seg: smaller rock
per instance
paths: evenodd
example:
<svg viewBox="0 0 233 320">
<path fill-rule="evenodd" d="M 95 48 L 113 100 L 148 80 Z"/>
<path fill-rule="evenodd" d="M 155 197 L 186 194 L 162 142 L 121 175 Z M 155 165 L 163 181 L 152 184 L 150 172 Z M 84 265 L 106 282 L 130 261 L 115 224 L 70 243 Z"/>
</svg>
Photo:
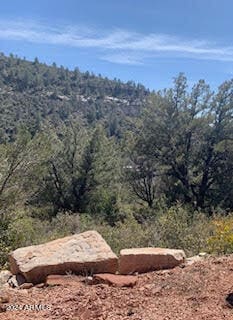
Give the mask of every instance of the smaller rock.
<svg viewBox="0 0 233 320">
<path fill-rule="evenodd" d="M 194 263 L 202 261 L 204 258 L 204 256 L 200 256 L 200 254 L 198 255 L 187 258 L 185 262 L 185 266 L 188 266 L 194 264 Z"/>
<path fill-rule="evenodd" d="M 56 286 L 73 285 L 77 285 L 79 281 L 79 278 L 77 276 L 73 275 L 48 275 L 46 279 L 46 285 L 51 286 Z"/>
<path fill-rule="evenodd" d="M 16 276 L 15 275 L 11 277 L 8 281 L 9 286 L 13 288 L 17 288 L 18 287 L 18 283 L 16 279 Z"/>
<path fill-rule="evenodd" d="M 171 269 L 184 263 L 185 259 L 185 254 L 183 250 L 163 248 L 145 247 L 147 248 L 136 248 L 124 249 L 120 251 L 119 266 L 119 270 L 120 274 L 133 274 L 136 272 L 140 273 L 144 273 L 157 270 L 167 269 Z"/>
<path fill-rule="evenodd" d="M 20 274 L 15 275 L 11 276 L 9 280 L 8 281 L 9 285 L 13 288 L 17 288 L 22 285 L 22 284 L 26 282 L 26 280 L 24 276 Z"/>
<path fill-rule="evenodd" d="M 94 284 L 93 277 L 91 276 L 87 276 L 89 277 L 85 277 L 82 281 L 83 282 L 86 284 L 90 285 Z"/>
<path fill-rule="evenodd" d="M 136 285 L 137 281 L 137 277 L 135 276 L 113 275 L 115 274 L 96 274 L 95 276 L 94 274 L 93 280 L 95 284 L 102 283 L 103 283 L 107 284 L 111 286 L 122 287 L 133 287 Z"/>
<path fill-rule="evenodd" d="M 33 284 L 31 283 L 24 283 L 20 285 L 19 288 L 22 289 L 29 289 L 33 287 Z"/>
<path fill-rule="evenodd" d="M 1 271 L 0 272 L 0 286 L 4 285 L 6 282 L 7 284 L 7 282 L 12 275 L 13 274 L 9 271 L 7 270 L 3 270 Z"/>
<path fill-rule="evenodd" d="M 209 255 L 205 252 L 200 252 L 198 255 L 201 257 L 207 257 Z"/>
</svg>

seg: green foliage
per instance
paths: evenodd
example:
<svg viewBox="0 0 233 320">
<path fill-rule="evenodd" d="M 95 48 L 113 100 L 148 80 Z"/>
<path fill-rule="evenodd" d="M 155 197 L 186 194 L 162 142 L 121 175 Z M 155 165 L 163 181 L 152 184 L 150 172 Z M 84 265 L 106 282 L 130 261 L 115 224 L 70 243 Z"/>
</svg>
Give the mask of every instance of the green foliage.
<svg viewBox="0 0 233 320">
<path fill-rule="evenodd" d="M 117 219 L 118 205 L 118 198 L 120 197 L 119 184 L 121 173 L 121 164 L 119 150 L 113 139 L 108 139 L 105 134 L 102 127 L 99 126 L 94 132 L 85 150 L 81 167 L 82 176 L 80 189 L 81 203 L 81 208 L 82 212 L 86 212 L 95 215 L 103 216 L 110 224 L 114 224 Z"/>
<path fill-rule="evenodd" d="M 55 239 L 64 237 L 79 232 L 80 225 L 79 221 L 79 217 L 77 214 L 65 213 L 58 213 L 57 216 L 52 218 L 52 220 L 39 219 L 32 216 L 30 208 L 19 208 L 9 213 L 9 218 L 2 220 L 0 227 L 0 266 L 4 267 L 7 263 L 8 253 L 13 250 L 22 247 L 47 242 Z"/>
<path fill-rule="evenodd" d="M 87 133 L 81 122 L 74 119 L 72 119 L 58 129 L 50 128 L 47 134 L 47 136 L 51 144 L 51 151 L 47 159 L 46 166 L 47 170 L 44 174 L 39 176 L 38 179 L 40 183 L 40 189 L 30 204 L 41 207 L 45 206 L 49 206 L 53 207 L 52 214 L 56 214 L 60 210 L 67 211 L 79 211 L 80 205 L 79 201 L 80 197 L 79 192 L 80 186 L 80 182 L 82 178 L 81 173 L 81 165 L 83 154 L 85 147 L 88 142 L 88 138 Z"/>
<path fill-rule="evenodd" d="M 30 204 L 36 207 L 51 207 L 53 208 L 49 215 L 54 215 L 59 211 L 84 212 L 90 213 L 94 216 L 103 216 L 109 223 L 113 224 L 117 220 L 118 204 L 118 200 L 120 196 L 120 189 L 121 163 L 119 150 L 113 138 L 107 138 L 104 129 L 100 125 L 92 132 L 87 132 L 84 126 L 76 120 L 68 121 L 66 126 L 61 127 L 59 132 L 49 132 L 49 138 L 51 145 L 51 151 L 46 163 L 47 170 L 42 175 L 38 176 L 38 180 L 40 188 L 34 197 L 30 200 Z"/>
<path fill-rule="evenodd" d="M 89 72 L 81 73 L 77 67 L 74 71 L 70 71 L 62 67 L 58 68 L 55 64 L 48 66 L 39 62 L 38 59 L 33 62 L 26 61 L 13 56 L 7 57 L 0 53 L 0 129 L 2 129 L 2 141 L 14 138 L 17 131 L 17 123 L 22 123 L 28 127 L 33 135 L 48 121 L 55 125 L 66 120 L 71 117 L 82 117 L 88 122 L 90 126 L 100 122 L 105 122 L 106 129 L 110 134 L 120 137 L 127 127 L 127 115 L 134 117 L 139 115 L 141 105 L 149 93 L 142 85 L 137 85 L 132 82 L 126 84 L 118 80 L 112 80 L 91 74 Z M 119 123 L 117 128 L 113 123 L 115 122 Z"/>
<path fill-rule="evenodd" d="M 212 233 L 213 227 L 212 229 L 211 221 L 202 213 L 192 213 L 189 208 L 185 208 L 179 205 L 176 205 L 165 212 L 159 216 L 156 222 L 156 229 L 155 238 L 162 247 L 177 248 L 184 249 L 188 256 L 200 253 L 199 252 L 207 250 L 207 245 L 208 239 Z"/>
<path fill-rule="evenodd" d="M 61 212 L 50 220 L 42 220 L 31 216 L 29 208 L 20 209 L 11 213 L 11 219 L 6 221 L 1 226 L 1 231 L 0 248 L 1 252 L 0 259 L 1 267 L 7 262 L 7 254 L 12 250 L 23 246 L 42 243 L 73 234 L 90 230 L 96 230 L 101 234 L 114 251 L 118 254 L 120 250 L 125 248 L 154 246 L 155 247 L 183 248 L 189 257 L 203 251 L 213 253 L 232 253 L 232 216 L 226 217 L 208 218 L 203 214 L 199 213 L 191 214 L 189 210 L 178 205 L 169 209 L 155 213 L 151 218 L 143 223 L 137 221 L 130 208 L 125 209 L 122 221 L 117 221 L 113 227 L 103 218 L 96 218 L 87 214 L 80 215 L 69 212 Z"/>
<path fill-rule="evenodd" d="M 10 244 L 8 240 L 8 236 L 7 229 L 9 221 L 9 218 L 4 218 L 6 217 L 1 216 L 0 223 L 0 269 L 5 267 L 6 265 L 8 253 L 9 253 L 11 249 Z"/>
<path fill-rule="evenodd" d="M 18 210 L 12 213 L 12 218 L 8 226 L 7 230 L 8 236 L 8 240 L 11 245 L 12 248 L 17 248 L 22 246 L 28 246 L 35 243 L 36 241 L 36 237 L 41 234 L 40 233 L 39 228 L 40 230 L 41 223 L 38 221 L 31 218 L 28 211 L 24 209 L 18 209 Z"/>
<path fill-rule="evenodd" d="M 111 191 L 107 190 L 103 188 L 97 188 L 91 195 L 89 199 L 89 202 L 87 206 L 87 210 L 91 215 L 95 217 L 100 216 L 98 217 L 102 218 L 112 226 L 120 219 L 119 212 L 119 207 L 117 201 L 117 194 L 115 194 Z"/>
<path fill-rule="evenodd" d="M 233 216 L 232 214 L 226 217 L 218 217 L 214 218 L 212 222 L 213 226 L 213 233 L 208 239 L 208 246 L 209 252 L 216 254 L 228 254 L 233 253 Z"/>
<path fill-rule="evenodd" d="M 14 142 L 2 144 L 0 146 L 0 209 L 6 208 L 10 205 L 12 206 L 15 202 L 21 203 L 28 200 L 28 198 L 37 190 L 37 185 L 31 183 L 37 174 L 43 174 L 45 161 L 48 155 L 49 149 L 49 142 L 42 133 L 36 135 L 33 139 L 27 130 L 22 129 L 17 136 L 17 138 Z"/>
<path fill-rule="evenodd" d="M 104 238 L 110 246 L 114 252 L 119 253 L 121 249 L 133 247 L 144 247 L 149 245 L 150 243 L 149 229 L 141 224 L 137 222 L 132 213 L 128 212 L 125 218 L 122 222 L 118 221 L 113 227 L 104 221 L 99 219 L 94 219 L 87 215 L 81 216 L 80 219 L 80 223 L 81 231 L 84 231 L 92 229 L 98 231 Z"/>
<path fill-rule="evenodd" d="M 189 256 L 203 250 L 218 253 L 232 252 L 232 217 L 210 217 L 215 212 L 233 212 L 233 121 L 233 80 L 224 82 L 214 94 L 202 79 L 189 90 L 185 76 L 181 74 L 175 79 L 173 88 L 151 94 L 142 86 L 129 82 L 125 84 L 117 80 L 111 80 L 88 73 L 82 73 L 76 68 L 73 72 L 55 65 L 47 66 L 37 60 L 30 62 L 12 56 L 6 57 L 1 53 L 0 61 L 0 265 L 4 265 L 9 251 L 18 247 L 45 242 L 50 240 L 90 229 L 99 231 L 116 252 L 127 247 L 159 246 L 184 249 Z"/>
<path fill-rule="evenodd" d="M 158 247 L 166 247 L 186 250 L 186 255 L 191 256 L 197 254 L 202 251 L 209 251 L 209 239 L 213 232 L 213 226 L 212 221 L 203 214 L 199 213 L 191 214 L 189 210 L 178 205 L 176 206 L 154 214 L 152 218 L 146 222 L 142 223 L 138 222 L 131 211 L 125 212 L 123 221 L 116 223 L 114 227 L 109 226 L 106 222 L 93 219 L 89 216 L 80 216 L 80 231 L 84 231 L 92 229 L 97 230 L 106 240 L 113 250 L 118 254 L 122 248 L 145 247 L 151 246 Z"/>
<path fill-rule="evenodd" d="M 74 213 L 68 212 L 60 212 L 54 217 L 53 218 L 51 222 L 47 224 L 47 234 L 49 234 L 50 239 L 59 238 L 80 232 L 80 219 L 79 215 Z"/>
<path fill-rule="evenodd" d="M 162 193 L 166 196 L 168 205 L 174 204 L 177 200 L 186 204 L 191 204 L 194 208 L 210 212 L 221 203 L 222 208 L 232 210 L 232 152 L 233 124 L 232 120 L 233 112 L 233 80 L 227 81 L 221 86 L 216 94 L 210 92 L 209 86 L 202 80 L 193 86 L 192 90 L 188 92 L 186 79 L 182 73 L 175 79 L 173 88 L 152 95 L 150 103 L 145 112 L 143 120 L 139 125 L 138 135 L 131 152 L 131 177 L 129 181 L 133 192 L 137 197 L 147 202 L 151 208 L 155 199 Z M 223 196 L 223 182 L 225 178 L 228 182 L 227 191 Z"/>
</svg>

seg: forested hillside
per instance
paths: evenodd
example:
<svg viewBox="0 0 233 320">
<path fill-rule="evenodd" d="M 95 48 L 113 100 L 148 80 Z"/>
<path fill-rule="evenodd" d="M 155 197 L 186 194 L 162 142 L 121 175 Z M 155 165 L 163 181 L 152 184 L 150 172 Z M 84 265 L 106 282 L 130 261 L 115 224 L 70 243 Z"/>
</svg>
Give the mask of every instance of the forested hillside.
<svg viewBox="0 0 233 320">
<path fill-rule="evenodd" d="M 103 77 L 81 72 L 77 69 L 70 71 L 62 67 L 46 66 L 37 60 L 30 62 L 13 56 L 7 57 L 2 54 L 0 58 L 0 127 L 1 131 L 0 146 L 0 264 L 4 264 L 9 250 L 16 247 L 45 241 L 87 229 L 97 229 L 117 252 L 121 247 L 140 246 L 164 246 L 184 248 L 189 255 L 203 250 L 220 253 L 233 252 L 233 220 L 232 216 L 233 206 L 233 80 L 224 82 L 215 93 L 202 79 L 190 89 L 183 73 L 174 79 L 173 87 L 160 92 L 151 93 L 142 86 L 129 82 L 125 84 L 117 80 L 109 80 Z"/>
<path fill-rule="evenodd" d="M 111 135 L 121 136 L 125 127 L 130 126 L 130 122 L 128 118 L 134 117 L 139 115 L 146 98 L 149 93 L 142 85 L 129 82 L 125 84 L 119 80 L 112 80 L 91 74 L 89 72 L 81 73 L 77 67 L 73 72 L 63 67 L 57 67 L 55 63 L 51 66 L 40 63 L 36 58 L 33 63 L 13 56 L 7 57 L 2 54 L 0 56 L 0 106 L 1 120 L 0 118 L 1 138 L 3 140 L 7 137 L 11 139 L 14 135 L 19 124 L 25 124 L 33 134 L 39 129 L 44 120 L 49 120 L 54 124 L 58 124 L 72 116 L 83 117 L 91 127 L 100 121 L 105 126 L 110 136 Z"/>
</svg>

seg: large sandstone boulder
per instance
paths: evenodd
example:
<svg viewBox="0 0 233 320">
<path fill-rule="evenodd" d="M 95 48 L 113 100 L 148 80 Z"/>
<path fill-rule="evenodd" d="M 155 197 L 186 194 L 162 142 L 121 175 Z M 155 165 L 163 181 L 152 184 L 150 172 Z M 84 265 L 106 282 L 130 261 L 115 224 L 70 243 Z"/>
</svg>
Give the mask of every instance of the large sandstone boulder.
<svg viewBox="0 0 233 320">
<path fill-rule="evenodd" d="M 26 278 L 27 282 L 38 283 L 44 282 L 47 275 L 56 274 L 66 274 L 67 272 L 71 272 L 79 274 L 100 273 L 116 273 L 118 266 L 118 260 L 116 255 L 112 251 L 100 234 L 95 231 L 88 231 L 83 233 L 55 240 L 44 244 L 26 247 L 17 249 L 9 254 L 10 269 L 13 274 L 21 274 Z"/>
<path fill-rule="evenodd" d="M 119 270 L 120 274 L 132 274 L 136 272 L 142 273 L 155 270 L 168 269 L 175 267 L 184 262 L 185 258 L 185 254 L 183 250 L 179 250 L 162 248 L 133 248 L 131 249 L 127 249 L 121 250 L 120 254 L 119 263 Z"/>
</svg>

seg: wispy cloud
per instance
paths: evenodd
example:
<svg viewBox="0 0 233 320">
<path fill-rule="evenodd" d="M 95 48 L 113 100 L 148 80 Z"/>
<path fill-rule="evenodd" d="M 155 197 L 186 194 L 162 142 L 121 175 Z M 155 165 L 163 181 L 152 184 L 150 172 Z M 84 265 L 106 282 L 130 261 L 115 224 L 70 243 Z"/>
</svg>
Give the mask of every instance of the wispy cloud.
<svg viewBox="0 0 233 320">
<path fill-rule="evenodd" d="M 101 56 L 101 60 L 107 61 L 113 63 L 121 64 L 136 65 L 142 65 L 144 64 L 143 59 L 143 57 L 136 57 L 130 52 L 119 52 L 121 53 L 116 53 L 105 55 L 102 58 Z"/>
<path fill-rule="evenodd" d="M 113 63 L 117 63 L 135 65 L 141 65 L 148 59 L 155 57 L 168 57 L 189 58 L 203 60 L 228 61 L 233 62 L 233 46 L 222 46 L 210 42 L 206 40 L 188 39 L 162 34 L 145 34 L 118 29 L 108 31 L 96 30 L 84 27 L 71 26 L 61 27 L 53 27 L 34 22 L 24 22 L 0 21 L 0 39 L 16 40 L 44 44 L 59 45 L 82 48 L 89 48 L 98 49 L 99 58 Z"/>
</svg>

